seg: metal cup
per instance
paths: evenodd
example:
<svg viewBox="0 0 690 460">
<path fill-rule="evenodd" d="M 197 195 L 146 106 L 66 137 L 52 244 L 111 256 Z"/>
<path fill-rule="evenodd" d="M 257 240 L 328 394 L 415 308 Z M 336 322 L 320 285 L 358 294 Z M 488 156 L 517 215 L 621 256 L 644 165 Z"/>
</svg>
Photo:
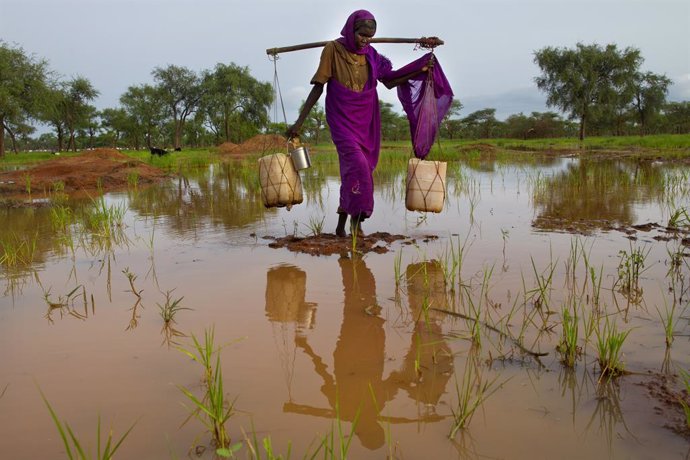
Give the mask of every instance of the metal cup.
<svg viewBox="0 0 690 460">
<path fill-rule="evenodd" d="M 299 146 L 290 152 L 291 159 L 294 165 L 297 170 L 307 169 L 307 168 L 311 167 L 311 162 L 308 151 L 305 147 Z"/>
</svg>

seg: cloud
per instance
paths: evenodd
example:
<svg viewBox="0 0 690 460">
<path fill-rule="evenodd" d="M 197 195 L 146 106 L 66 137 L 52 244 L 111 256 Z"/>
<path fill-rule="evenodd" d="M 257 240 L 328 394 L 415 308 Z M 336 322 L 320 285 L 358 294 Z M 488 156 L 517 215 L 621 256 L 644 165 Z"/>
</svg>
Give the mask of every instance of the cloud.
<svg viewBox="0 0 690 460">
<path fill-rule="evenodd" d="M 546 96 L 537 89 L 528 87 L 526 88 L 518 88 L 492 95 L 478 95 L 463 97 L 462 95 L 456 96 L 464 106 L 460 115 L 464 117 L 475 111 L 490 108 L 496 109 L 496 118 L 500 120 L 504 120 L 511 115 L 517 114 L 521 112 L 528 115 L 534 112 L 542 112 L 553 111 L 558 113 L 558 109 L 546 107 Z"/>
<path fill-rule="evenodd" d="M 686 73 L 676 78 L 672 78 L 673 83 L 670 85 L 667 100 L 675 102 L 690 101 L 690 73 Z"/>
</svg>

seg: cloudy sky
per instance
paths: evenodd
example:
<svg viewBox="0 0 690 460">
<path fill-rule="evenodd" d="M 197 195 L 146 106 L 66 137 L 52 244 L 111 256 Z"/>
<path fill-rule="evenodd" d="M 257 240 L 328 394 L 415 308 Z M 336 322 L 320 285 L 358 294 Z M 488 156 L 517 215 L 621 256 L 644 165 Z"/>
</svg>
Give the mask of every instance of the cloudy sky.
<svg viewBox="0 0 690 460">
<path fill-rule="evenodd" d="M 446 42 L 436 52 L 458 99 L 464 104 L 462 116 L 483 108 L 496 107 L 499 120 L 517 112 L 546 111 L 545 97 L 532 83 L 539 70 L 533 61 L 535 51 L 547 46 L 572 47 L 577 43 L 617 44 L 619 48 L 637 47 L 645 60 L 641 69 L 665 75 L 673 80 L 669 100 L 690 100 L 690 1 L 686 0 L 371 0 L 367 1 L 327 0 L 0 0 L 0 39 L 50 62 L 50 67 L 65 78 L 84 76 L 101 92 L 94 104 L 99 108 L 118 107 L 120 96 L 129 86 L 152 82 L 151 70 L 173 63 L 198 72 L 212 68 L 219 62 L 247 66 L 257 80 L 274 82 L 274 65 L 266 55 L 265 49 L 337 38 L 348 14 L 357 9 L 368 9 L 377 17 L 379 37 L 401 37 L 438 36 Z M 282 53 L 276 67 L 289 123 L 295 119 L 299 105 L 310 89 L 309 81 L 318 63 L 319 49 Z M 392 60 L 395 68 L 421 55 L 412 45 L 380 44 L 375 47 Z M 393 92 L 380 85 L 379 97 L 398 106 Z"/>
</svg>

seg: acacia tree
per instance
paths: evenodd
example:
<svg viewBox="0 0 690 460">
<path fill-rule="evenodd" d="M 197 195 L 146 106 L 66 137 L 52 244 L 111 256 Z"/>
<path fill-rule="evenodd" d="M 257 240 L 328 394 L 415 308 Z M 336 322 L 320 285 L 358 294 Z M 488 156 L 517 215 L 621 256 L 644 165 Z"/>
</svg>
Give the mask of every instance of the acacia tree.
<svg viewBox="0 0 690 460">
<path fill-rule="evenodd" d="M 173 140 L 174 148 L 180 148 L 184 125 L 188 117 L 194 113 L 198 108 L 203 92 L 200 78 L 195 72 L 187 68 L 173 65 L 169 65 L 165 68 L 157 67 L 151 72 L 159 90 L 161 99 L 167 108 L 173 122 Z"/>
<path fill-rule="evenodd" d="M 682 102 L 671 102 L 665 105 L 663 109 L 663 121 L 666 131 L 675 134 L 690 133 L 690 101 L 684 101 Z"/>
<path fill-rule="evenodd" d="M 139 149 L 139 141 L 140 133 L 138 130 L 139 126 L 135 124 L 133 118 L 122 108 L 106 108 L 100 113 L 101 127 L 104 132 L 104 141 L 114 148 L 118 146 L 118 143 L 125 133 L 129 135 L 136 149 Z"/>
<path fill-rule="evenodd" d="M 27 55 L 22 48 L 11 46 L 0 40 L 0 157 L 5 155 L 5 129 L 9 132 L 13 140 L 18 132 L 25 131 L 28 120 L 38 118 L 47 88 L 48 73 L 47 62 Z"/>
<path fill-rule="evenodd" d="M 463 107 L 462 103 L 457 99 L 453 98 L 450 106 L 448 111 L 444 117 L 442 121 L 442 125 L 449 139 L 453 139 L 460 129 L 461 125 L 460 120 L 455 117 L 458 117 Z"/>
<path fill-rule="evenodd" d="M 76 147 L 75 132 L 79 129 L 86 128 L 90 121 L 88 116 L 96 110 L 87 103 L 96 98 L 99 93 L 92 85 L 89 80 L 83 77 L 75 77 L 63 85 L 63 96 L 60 101 L 61 106 L 58 113 L 63 117 L 63 125 L 67 132 L 68 136 L 68 141 L 67 150 L 76 151 Z"/>
<path fill-rule="evenodd" d="M 207 126 L 216 136 L 217 140 L 229 141 L 233 140 L 233 132 L 234 120 L 254 125 L 258 127 L 265 127 L 268 123 L 268 111 L 273 101 L 272 88 L 270 84 L 261 82 L 252 77 L 247 67 L 240 67 L 233 63 L 229 65 L 218 63 L 213 71 L 205 73 L 203 77 L 203 95 L 201 99 L 200 109 L 203 113 Z M 234 140 L 240 141 L 235 134 Z"/>
<path fill-rule="evenodd" d="M 486 138 L 490 138 L 492 133 L 492 129 L 498 125 L 499 123 L 495 116 L 496 108 L 487 108 L 473 112 L 462 120 L 463 124 L 474 131 L 476 137 Z"/>
<path fill-rule="evenodd" d="M 302 130 L 314 144 L 318 144 L 320 140 L 320 134 L 328 128 L 326 120 L 325 109 L 317 102 L 312 108 L 304 122 Z M 305 101 L 302 101 L 299 110 L 300 114 L 304 106 Z"/>
<path fill-rule="evenodd" d="M 147 149 L 152 147 L 152 139 L 163 122 L 165 115 L 165 105 L 158 90 L 152 86 L 144 84 L 137 86 L 130 86 L 127 90 L 120 98 L 120 102 L 128 116 L 131 118 L 131 125 L 128 132 L 135 142 L 135 148 L 139 149 L 139 134 L 143 133 Z M 120 125 L 121 129 L 125 126 Z"/>
<path fill-rule="evenodd" d="M 64 146 L 64 138 L 66 130 L 65 121 L 65 111 L 67 94 L 64 88 L 60 85 L 54 85 L 46 92 L 45 105 L 42 114 L 40 118 L 54 129 L 57 142 L 57 151 L 62 151 Z"/>
<path fill-rule="evenodd" d="M 547 93 L 547 105 L 559 108 L 570 115 L 571 119 L 578 119 L 580 125 L 579 136 L 580 140 L 584 139 L 587 122 L 590 118 L 620 102 L 620 96 L 631 81 L 642 61 L 639 50 L 630 47 L 620 52 L 615 44 L 610 44 L 603 48 L 597 44 L 587 45 L 578 42 L 575 49 L 547 47 L 535 52 L 534 60 L 541 70 L 541 75 L 535 78 L 538 88 Z"/>
<path fill-rule="evenodd" d="M 647 72 L 643 73 L 639 72 L 635 74 L 634 85 L 634 93 L 632 103 L 633 110 L 640 125 L 640 135 L 644 136 L 647 125 L 651 117 L 659 113 L 666 101 L 666 96 L 671 80 L 665 76 Z"/>
</svg>

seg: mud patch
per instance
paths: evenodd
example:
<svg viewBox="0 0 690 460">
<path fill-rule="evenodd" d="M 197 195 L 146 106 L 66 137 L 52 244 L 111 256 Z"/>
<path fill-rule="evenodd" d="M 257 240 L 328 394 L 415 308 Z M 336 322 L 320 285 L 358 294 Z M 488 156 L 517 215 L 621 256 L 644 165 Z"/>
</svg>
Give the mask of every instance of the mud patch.
<svg viewBox="0 0 690 460">
<path fill-rule="evenodd" d="M 286 248 L 293 252 L 305 253 L 316 256 L 323 255 L 346 254 L 352 250 L 353 243 L 353 239 L 349 237 L 338 237 L 334 234 L 326 233 L 314 236 L 302 237 L 291 236 L 279 237 L 265 236 L 264 239 L 274 240 L 268 246 L 272 248 Z M 389 245 L 396 241 L 401 241 L 404 243 L 413 244 L 415 240 L 401 235 L 394 235 L 384 232 L 377 232 L 356 239 L 356 250 L 361 253 L 385 253 L 390 251 Z"/>
<path fill-rule="evenodd" d="M 650 379 L 636 384 L 645 388 L 648 396 L 655 401 L 654 408 L 654 412 L 664 420 L 664 427 L 689 440 L 690 440 L 690 432 L 683 408 L 682 402 L 690 406 L 690 396 L 685 389 L 676 389 L 680 384 L 677 376 L 655 373 L 650 375 Z"/>
<path fill-rule="evenodd" d="M 0 195 L 7 196 L 15 196 L 27 194 L 29 186 L 33 193 L 49 193 L 58 189 L 63 192 L 70 193 L 95 190 L 99 188 L 106 192 L 126 188 L 129 184 L 134 182 L 138 185 L 149 185 L 163 180 L 168 174 L 159 169 L 125 155 L 114 149 L 97 149 L 72 157 L 62 157 L 40 163 L 32 168 L 15 171 L 0 172 Z"/>
</svg>

